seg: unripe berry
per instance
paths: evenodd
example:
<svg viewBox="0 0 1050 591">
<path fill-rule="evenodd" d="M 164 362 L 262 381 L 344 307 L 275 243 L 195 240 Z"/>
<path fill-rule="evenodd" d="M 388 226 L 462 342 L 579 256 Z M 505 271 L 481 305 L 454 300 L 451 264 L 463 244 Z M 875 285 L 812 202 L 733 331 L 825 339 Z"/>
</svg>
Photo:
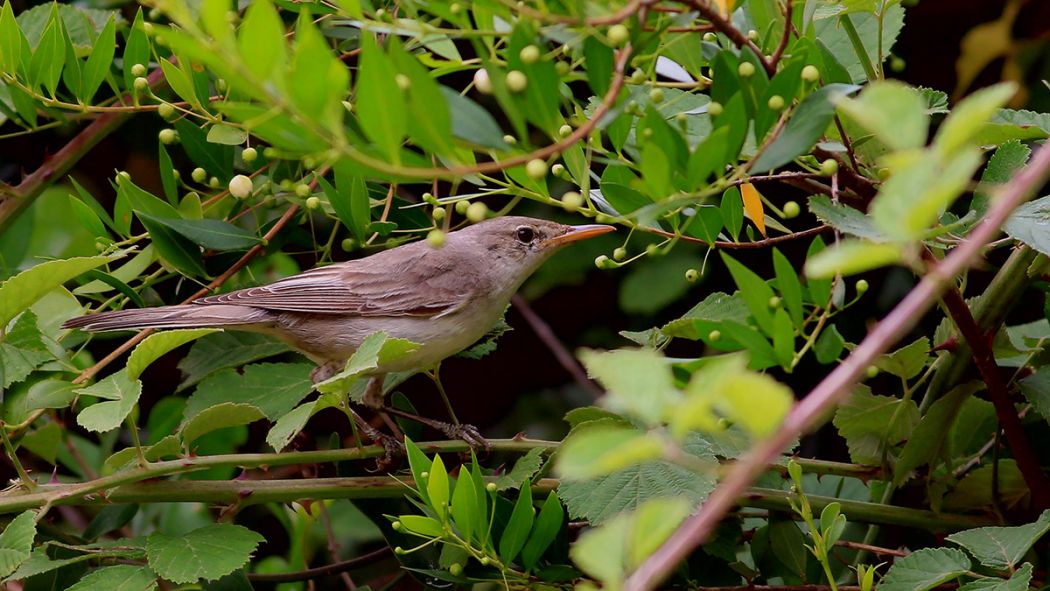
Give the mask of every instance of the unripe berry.
<svg viewBox="0 0 1050 591">
<path fill-rule="evenodd" d="M 711 43 L 717 43 L 717 35 L 713 32 L 707 32 L 702 36 L 703 41 Z"/>
<path fill-rule="evenodd" d="M 472 203 L 468 200 L 462 200 L 456 202 L 454 207 L 457 214 L 464 215 L 466 214 L 467 210 Z"/>
<path fill-rule="evenodd" d="M 477 223 L 486 219 L 488 213 L 488 209 L 485 203 L 479 202 L 475 202 L 470 204 L 470 205 L 467 209 L 466 215 L 467 219 L 473 223 Z"/>
<path fill-rule="evenodd" d="M 639 85 L 646 81 L 647 77 L 644 71 L 640 69 L 635 69 L 632 73 L 629 81 L 632 84 Z"/>
<path fill-rule="evenodd" d="M 170 120 L 175 114 L 175 109 L 171 104 L 167 103 L 163 103 L 158 106 L 157 112 L 160 117 L 166 120 Z"/>
<path fill-rule="evenodd" d="M 838 161 L 832 158 L 824 160 L 821 164 L 820 169 L 821 174 L 825 176 L 832 176 L 837 173 L 839 169 L 839 165 Z"/>
<path fill-rule="evenodd" d="M 902 72 L 906 67 L 906 61 L 898 56 L 892 56 L 890 60 L 890 69 L 894 72 Z"/>
<path fill-rule="evenodd" d="M 615 222 L 615 218 L 606 214 L 602 213 L 598 213 L 595 217 L 595 221 L 600 224 L 610 224 Z"/>
<path fill-rule="evenodd" d="M 547 163 L 543 160 L 539 159 L 532 159 L 526 165 L 526 173 L 531 179 L 538 180 L 546 176 L 548 169 Z"/>
<path fill-rule="evenodd" d="M 718 330 L 711 330 L 708 335 L 708 339 L 712 342 L 717 342 L 721 337 L 721 332 Z"/>
<path fill-rule="evenodd" d="M 571 66 L 568 62 L 562 61 L 558 61 L 554 63 L 556 72 L 559 77 L 563 77 L 567 75 L 571 70 Z"/>
<path fill-rule="evenodd" d="M 528 84 L 528 77 L 522 72 L 517 70 L 513 70 L 507 73 L 505 81 L 508 89 L 512 92 L 519 93 L 525 90 Z"/>
<path fill-rule="evenodd" d="M 446 210 L 441 207 L 435 207 L 432 212 L 432 217 L 435 221 L 439 222 L 443 220 L 446 216 Z"/>
<path fill-rule="evenodd" d="M 747 78 L 755 74 L 755 68 L 754 64 L 745 61 L 739 64 L 738 68 L 738 72 L 739 76 L 743 78 Z"/>
<path fill-rule="evenodd" d="M 276 148 L 272 147 L 266 147 L 263 151 L 264 156 L 269 159 L 278 159 L 280 156 L 280 152 Z"/>
<path fill-rule="evenodd" d="M 507 134 L 503 136 L 503 140 L 506 144 L 511 145 L 515 145 L 517 142 L 517 138 L 512 135 Z"/>
<path fill-rule="evenodd" d="M 622 24 L 617 24 L 610 27 L 607 34 L 610 42 L 615 46 L 621 46 L 629 40 L 630 34 L 626 26 Z"/>
<path fill-rule="evenodd" d="M 202 167 L 197 167 L 191 172 L 191 176 L 192 180 L 196 182 L 201 183 L 205 182 L 207 178 L 207 172 Z"/>
<path fill-rule="evenodd" d="M 391 528 L 396 531 L 401 531 L 403 527 L 403 524 L 399 521 L 395 521 L 391 523 Z"/>
<path fill-rule="evenodd" d="M 794 201 L 789 201 L 785 203 L 783 209 L 784 217 L 787 219 L 791 219 L 797 217 L 800 213 L 800 207 L 798 203 Z"/>
<path fill-rule="evenodd" d="M 446 239 L 446 233 L 439 229 L 434 229 L 427 233 L 426 241 L 433 249 L 440 249 L 445 245 Z"/>
<path fill-rule="evenodd" d="M 231 195 L 237 198 L 245 198 L 251 195 L 253 187 L 252 185 L 252 181 L 248 176 L 242 175 L 235 175 L 230 181 L 228 185 L 228 189 Z"/>
<path fill-rule="evenodd" d="M 818 68 L 812 65 L 808 65 L 803 68 L 801 73 L 801 77 L 804 81 L 812 83 L 818 81 L 820 77 L 820 72 Z"/>
<path fill-rule="evenodd" d="M 474 72 L 474 84 L 476 89 L 483 94 L 491 94 L 493 91 L 493 87 L 487 70 L 482 68 Z"/>
<path fill-rule="evenodd" d="M 566 124 L 561 126 L 558 133 L 560 137 L 565 138 L 569 136 L 574 132 L 572 126 Z"/>
<path fill-rule="evenodd" d="M 148 80 L 144 77 L 136 77 L 133 82 L 134 89 L 140 92 L 145 91 L 149 86 Z"/>
<path fill-rule="evenodd" d="M 164 144 L 169 145 L 174 143 L 177 139 L 177 135 L 174 129 L 166 128 L 161 130 L 158 134 L 158 139 Z"/>
<path fill-rule="evenodd" d="M 565 173 L 565 166 L 559 163 L 555 163 L 551 168 L 551 172 L 554 176 L 558 177 L 562 177 Z"/>
<path fill-rule="evenodd" d="M 181 172 L 177 169 L 172 169 L 172 174 L 176 180 L 182 179 L 181 178 Z"/>
<path fill-rule="evenodd" d="M 519 57 L 522 62 L 527 65 L 534 64 L 540 59 L 541 55 L 540 49 L 534 45 L 528 45 L 520 50 Z"/>
<path fill-rule="evenodd" d="M 153 36 L 154 29 L 153 24 L 149 22 L 145 22 L 143 25 L 143 32 L 149 36 Z M 158 44 L 161 44 L 162 39 L 158 38 L 156 40 Z"/>
<path fill-rule="evenodd" d="M 354 250 L 357 245 L 356 240 L 350 238 L 346 238 L 341 241 L 341 246 L 342 250 L 346 252 L 350 252 Z"/>
<path fill-rule="evenodd" d="M 242 160 L 246 163 L 250 163 L 254 162 L 257 158 L 258 154 L 256 149 L 251 147 L 247 147 L 242 152 Z"/>
<path fill-rule="evenodd" d="M 217 92 L 222 93 L 226 91 L 228 87 L 227 83 L 224 79 L 220 78 L 215 81 L 215 87 Z"/>
<path fill-rule="evenodd" d="M 449 5 L 449 10 L 451 14 L 455 15 L 459 14 L 462 10 L 462 6 L 458 3 L 453 3 Z"/>
<path fill-rule="evenodd" d="M 747 36 L 749 40 L 753 42 L 757 42 L 759 38 L 759 35 L 757 31 L 752 29 L 747 32 Z"/>
<path fill-rule="evenodd" d="M 301 159 L 301 161 L 305 169 L 312 169 L 316 168 L 316 161 L 313 157 L 307 156 Z"/>
<path fill-rule="evenodd" d="M 695 283 L 700 277 L 699 272 L 695 269 L 690 268 L 685 272 L 685 276 L 686 280 L 690 283 Z"/>
<path fill-rule="evenodd" d="M 867 378 L 875 378 L 879 373 L 879 369 L 874 366 L 869 366 L 866 371 Z"/>
<path fill-rule="evenodd" d="M 610 262 L 611 262 L 608 256 L 604 255 L 599 255 L 595 260 L 595 266 L 599 269 L 606 269 Z"/>
<path fill-rule="evenodd" d="M 308 197 L 311 193 L 311 188 L 306 184 L 300 183 L 295 186 L 295 192 L 297 196 L 302 197 Z"/>
<path fill-rule="evenodd" d="M 580 193 L 573 191 L 568 191 L 562 195 L 561 201 L 563 209 L 571 213 L 579 210 L 584 204 L 584 199 Z"/>
<path fill-rule="evenodd" d="M 312 210 L 316 210 L 320 207 L 321 203 L 320 199 L 316 196 L 312 196 L 307 198 L 305 202 L 307 209 Z"/>
<path fill-rule="evenodd" d="M 782 303 L 781 297 L 776 296 L 771 296 L 768 301 L 768 306 L 772 309 L 776 309 L 780 307 Z"/>
<path fill-rule="evenodd" d="M 463 571 L 463 566 L 458 563 L 454 563 L 449 566 L 449 573 L 453 576 L 460 576 Z"/>
<path fill-rule="evenodd" d="M 647 256 L 658 256 L 663 253 L 661 253 L 658 246 L 655 244 L 650 244 L 645 247 L 645 252 Z"/>
<path fill-rule="evenodd" d="M 394 548 L 394 553 L 398 555 L 402 555 L 406 552 L 405 551 L 402 547 L 398 546 Z"/>
<path fill-rule="evenodd" d="M 132 180 L 129 172 L 125 171 L 119 171 L 116 176 L 116 181 L 118 185 L 122 185 L 123 183 Z"/>
<path fill-rule="evenodd" d="M 707 113 L 712 117 L 717 117 L 721 115 L 723 111 L 723 105 L 720 103 L 715 101 L 711 101 L 708 105 Z"/>
<path fill-rule="evenodd" d="M 768 99 L 767 104 L 768 108 L 774 111 L 779 111 L 783 109 L 785 105 L 785 101 L 783 97 L 779 95 L 773 95 Z"/>
<path fill-rule="evenodd" d="M 411 81 L 409 77 L 404 74 L 399 73 L 395 75 L 395 82 L 400 90 L 403 92 L 405 92 L 409 90 L 411 86 Z"/>
<path fill-rule="evenodd" d="M 623 261 L 627 256 L 627 251 L 625 247 L 619 247 L 614 250 L 613 255 L 613 259 L 617 261 Z"/>
<path fill-rule="evenodd" d="M 489 482 L 486 486 L 486 490 L 489 492 L 496 492 L 498 488 L 498 486 L 493 482 Z M 488 558 L 486 557 L 482 557 L 486 559 Z"/>
<path fill-rule="evenodd" d="M 649 96 L 650 100 L 654 103 L 660 103 L 664 100 L 665 96 L 664 91 L 660 88 L 655 88 L 650 91 Z"/>
<path fill-rule="evenodd" d="M 859 279 L 855 285 L 855 289 L 858 295 L 862 295 L 868 291 L 869 285 L 867 281 L 863 279 Z"/>
</svg>

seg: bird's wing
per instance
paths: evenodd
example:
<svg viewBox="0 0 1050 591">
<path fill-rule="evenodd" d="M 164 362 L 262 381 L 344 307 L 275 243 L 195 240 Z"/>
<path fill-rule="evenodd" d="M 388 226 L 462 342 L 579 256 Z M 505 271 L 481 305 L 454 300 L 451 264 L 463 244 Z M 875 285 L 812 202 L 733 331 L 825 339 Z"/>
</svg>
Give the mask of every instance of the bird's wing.
<svg viewBox="0 0 1050 591">
<path fill-rule="evenodd" d="M 265 285 L 198 299 L 193 304 L 238 304 L 267 310 L 309 313 L 367 316 L 406 316 L 431 317 L 449 313 L 470 300 L 471 292 L 470 282 L 455 278 L 455 263 L 446 259 L 435 261 L 420 250 L 398 258 L 378 255 L 363 259 L 317 268 Z"/>
</svg>

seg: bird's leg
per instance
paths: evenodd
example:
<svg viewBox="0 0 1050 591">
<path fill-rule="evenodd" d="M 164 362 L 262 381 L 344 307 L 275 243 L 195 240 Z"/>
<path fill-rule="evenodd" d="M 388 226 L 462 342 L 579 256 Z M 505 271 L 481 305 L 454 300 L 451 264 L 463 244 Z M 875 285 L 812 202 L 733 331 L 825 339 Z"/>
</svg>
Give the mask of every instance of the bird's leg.
<svg viewBox="0 0 1050 591">
<path fill-rule="evenodd" d="M 454 425 L 459 425 L 460 423 L 455 413 L 441 381 L 439 372 L 440 368 L 440 362 L 438 362 L 430 372 L 426 373 L 433 381 L 442 399 L 448 413 Z"/>
<path fill-rule="evenodd" d="M 363 403 L 368 407 L 376 411 L 395 437 L 403 439 L 404 435 L 396 424 L 384 410 L 384 393 L 383 388 L 386 374 L 380 374 L 370 378 L 363 396 Z"/>
<path fill-rule="evenodd" d="M 385 454 L 382 458 L 378 458 L 376 462 L 377 466 L 377 471 L 384 472 L 388 471 L 393 465 L 397 458 L 401 458 L 405 456 L 406 450 L 403 442 L 396 437 L 381 432 L 373 427 L 366 420 L 353 410 L 348 408 L 349 413 L 360 431 L 375 443 L 380 445 L 384 448 Z"/>
<path fill-rule="evenodd" d="M 441 432 L 450 438 L 463 440 L 473 448 L 487 451 L 491 450 L 491 444 L 482 436 L 477 428 L 472 425 L 460 423 L 450 423 L 431 419 L 390 407 L 384 407 L 383 410 L 387 413 L 429 426 Z"/>
<path fill-rule="evenodd" d="M 315 385 L 332 377 L 341 371 L 345 365 L 345 361 L 338 361 L 330 360 L 319 364 L 316 368 L 312 370 L 310 376 L 312 384 Z"/>
</svg>

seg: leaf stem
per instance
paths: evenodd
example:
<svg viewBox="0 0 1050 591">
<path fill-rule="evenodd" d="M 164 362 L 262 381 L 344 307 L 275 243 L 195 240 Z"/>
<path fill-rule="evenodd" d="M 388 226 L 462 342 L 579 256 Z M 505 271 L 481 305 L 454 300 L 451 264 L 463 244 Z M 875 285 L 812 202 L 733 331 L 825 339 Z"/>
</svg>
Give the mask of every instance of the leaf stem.
<svg viewBox="0 0 1050 591">
<path fill-rule="evenodd" d="M 864 69 L 869 81 L 873 81 L 879 78 L 878 74 L 873 66 L 857 30 L 848 14 L 839 15 L 839 24 L 846 33 L 860 62 Z"/>
</svg>

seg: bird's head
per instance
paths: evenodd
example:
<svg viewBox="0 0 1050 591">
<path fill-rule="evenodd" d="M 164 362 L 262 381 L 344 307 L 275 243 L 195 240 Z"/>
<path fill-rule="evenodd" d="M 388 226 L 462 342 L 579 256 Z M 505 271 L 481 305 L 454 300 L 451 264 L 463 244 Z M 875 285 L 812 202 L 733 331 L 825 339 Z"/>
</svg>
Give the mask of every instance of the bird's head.
<svg viewBox="0 0 1050 591">
<path fill-rule="evenodd" d="M 572 226 L 546 220 L 519 216 L 503 216 L 475 224 L 449 235 L 450 241 L 461 242 L 480 254 L 491 259 L 493 265 L 502 265 L 530 273 L 555 252 L 573 242 L 614 231 L 614 227 L 606 225 L 586 225 Z"/>
</svg>

